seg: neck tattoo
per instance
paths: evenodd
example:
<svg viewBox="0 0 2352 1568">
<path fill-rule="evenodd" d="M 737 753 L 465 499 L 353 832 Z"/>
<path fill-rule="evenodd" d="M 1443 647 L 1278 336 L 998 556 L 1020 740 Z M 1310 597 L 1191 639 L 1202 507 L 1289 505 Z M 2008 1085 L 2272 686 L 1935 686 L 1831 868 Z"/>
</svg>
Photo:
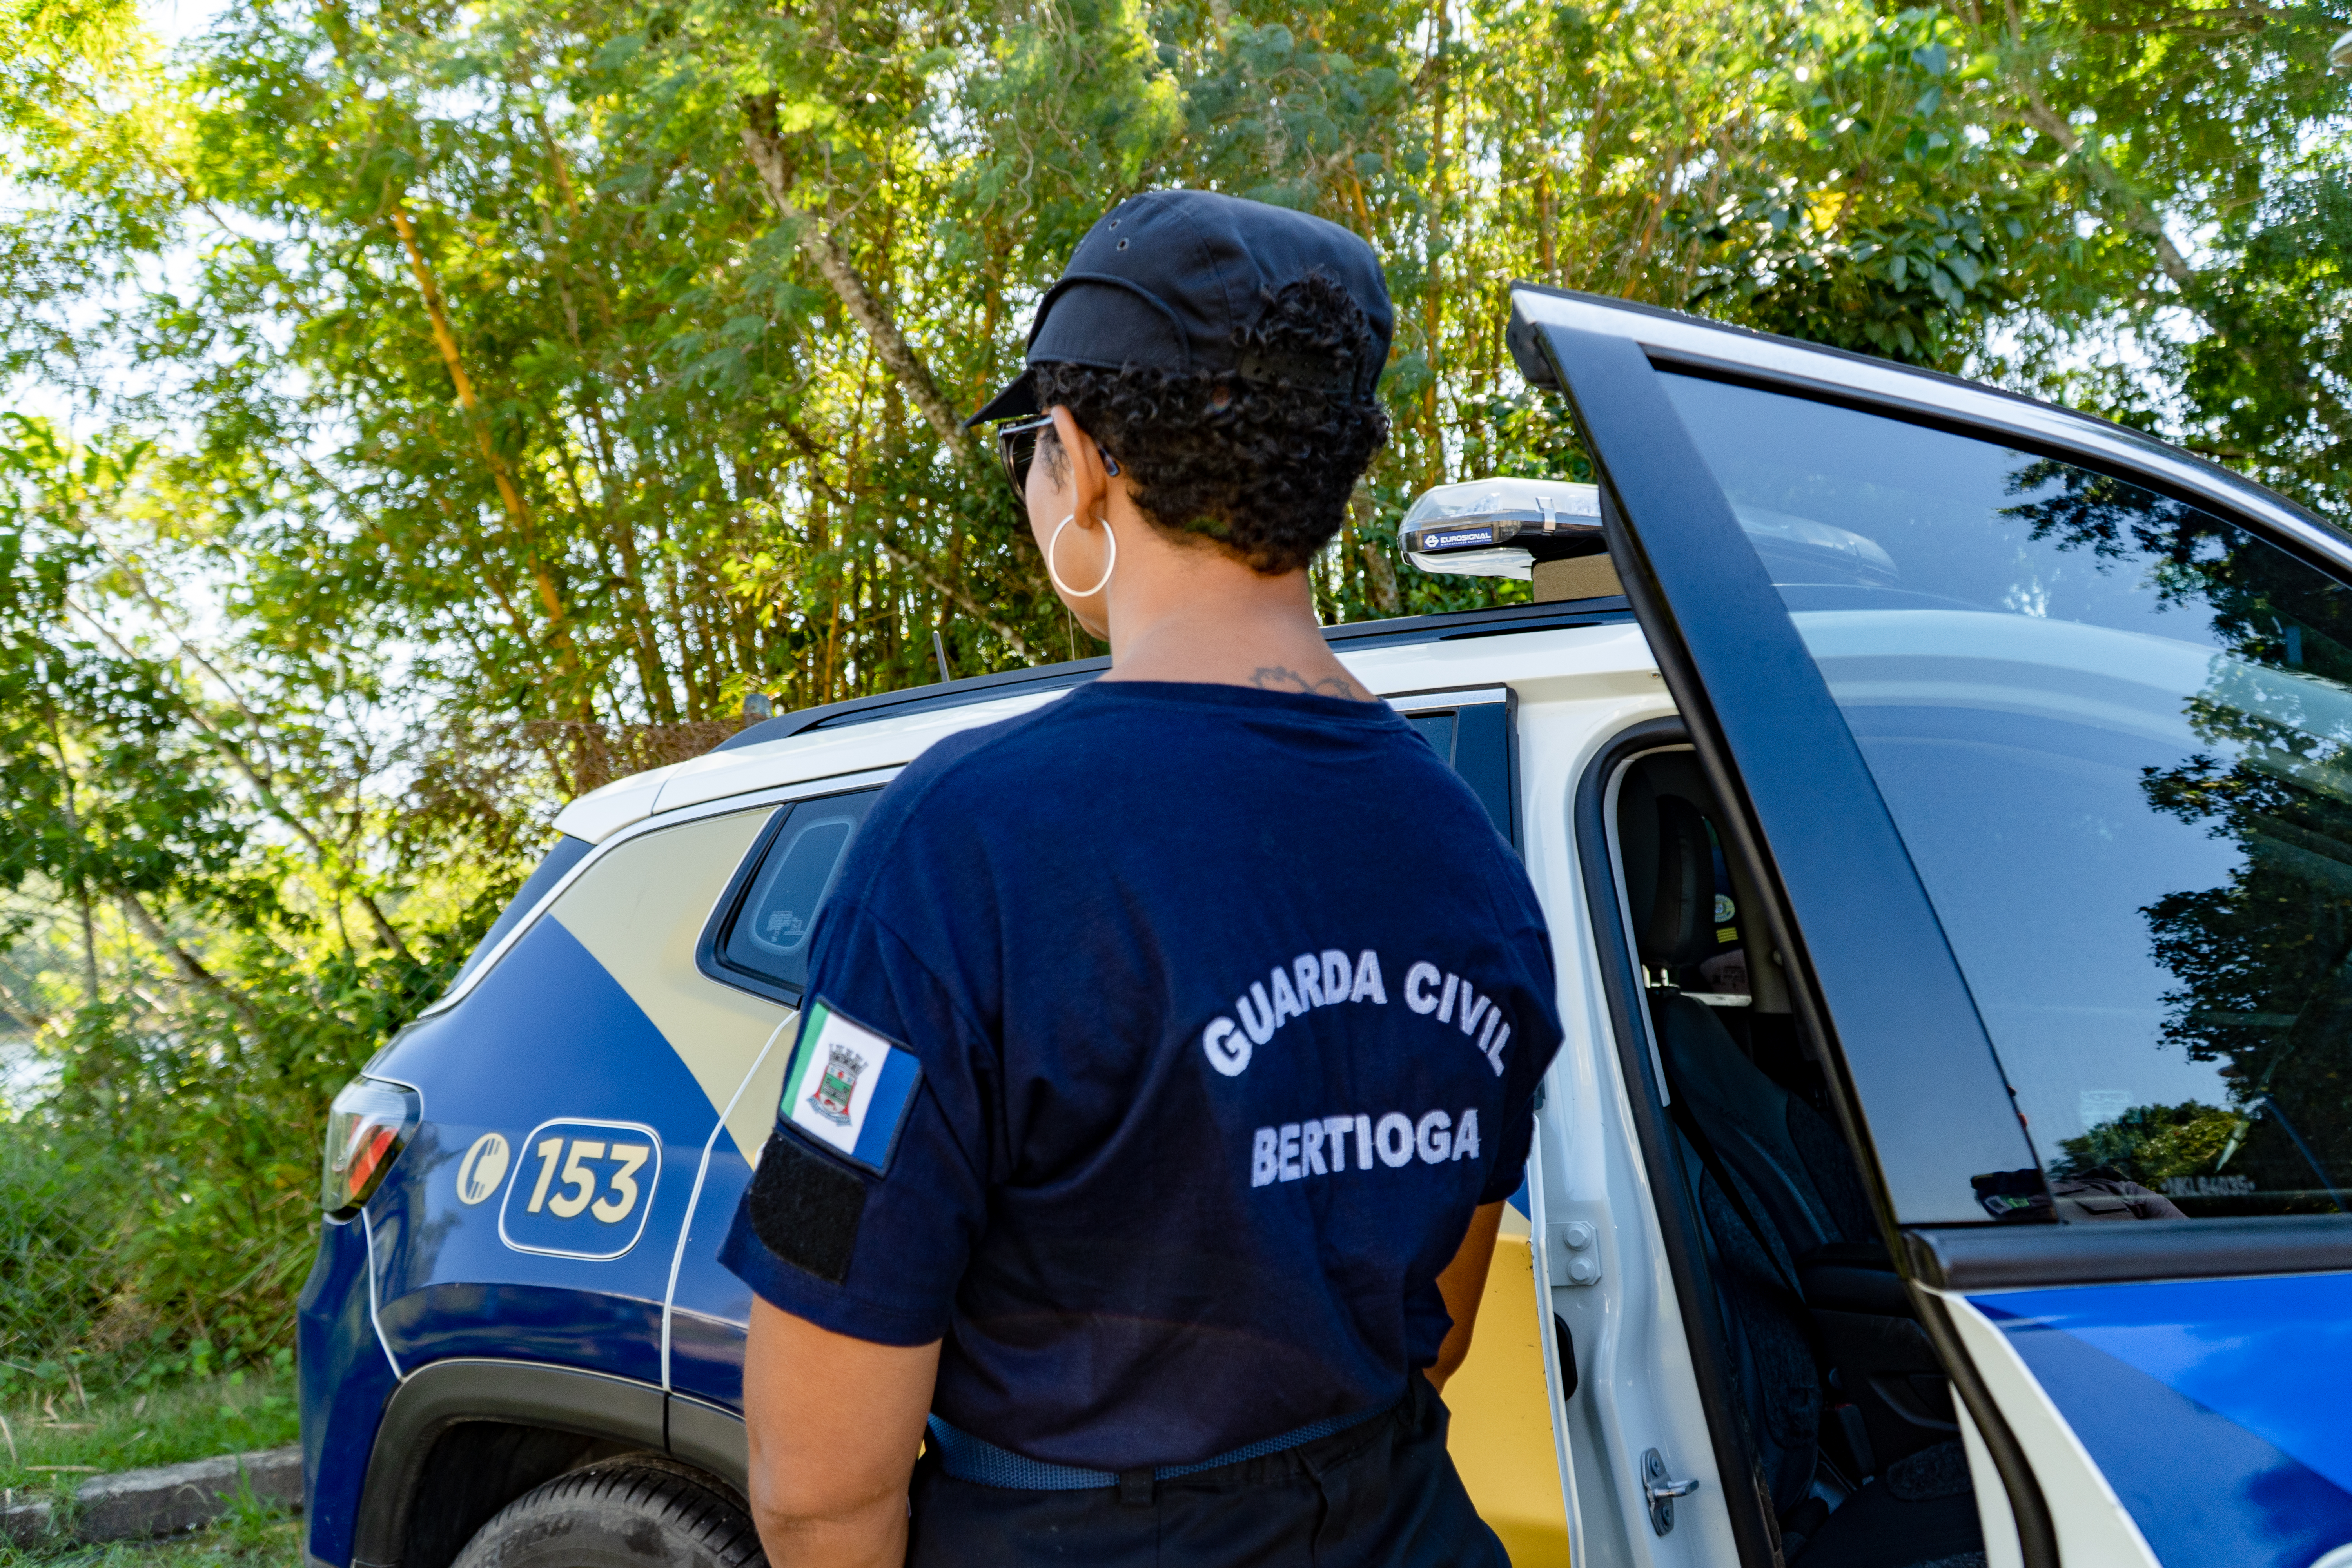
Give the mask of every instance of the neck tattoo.
<svg viewBox="0 0 2352 1568">
<path fill-rule="evenodd" d="M 1305 675 L 1285 667 L 1258 667 L 1251 679 L 1251 684 L 1260 689 L 1289 691 L 1328 696 L 1348 700 L 1360 700 L 1357 689 L 1349 679 L 1343 676 L 1335 676 L 1311 681 Z"/>
</svg>

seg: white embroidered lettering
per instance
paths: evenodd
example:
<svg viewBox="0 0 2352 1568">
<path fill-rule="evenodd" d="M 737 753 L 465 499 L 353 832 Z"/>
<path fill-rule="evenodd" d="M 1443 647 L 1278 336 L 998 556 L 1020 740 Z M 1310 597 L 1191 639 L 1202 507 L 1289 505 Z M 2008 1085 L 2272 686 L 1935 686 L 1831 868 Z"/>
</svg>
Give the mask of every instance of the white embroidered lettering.
<svg viewBox="0 0 2352 1568">
<path fill-rule="evenodd" d="M 1493 1007 L 1492 999 L 1480 994 L 1476 995 L 1465 982 L 1464 988 L 1464 1001 L 1459 1018 L 1459 1026 L 1464 1034 L 1468 1035 L 1475 1032 L 1480 1020 L 1490 1013 Z M 1475 994 L 1475 1007 L 1471 999 Z"/>
<path fill-rule="evenodd" d="M 1382 1163 L 1392 1168 L 1407 1164 L 1413 1157 L 1414 1126 L 1412 1119 L 1402 1113 L 1391 1112 L 1381 1118 L 1375 1131 L 1375 1145 Z"/>
<path fill-rule="evenodd" d="M 1371 1119 L 1368 1114 L 1360 1114 L 1355 1117 L 1357 1146 L 1357 1164 L 1359 1169 L 1368 1170 L 1371 1168 L 1373 1154 L 1373 1126 Z"/>
<path fill-rule="evenodd" d="M 1255 1133 L 1252 1166 L 1252 1186 L 1256 1187 L 1269 1184 L 1276 1180 L 1278 1173 L 1278 1135 L 1273 1127 L 1260 1127 Z"/>
<path fill-rule="evenodd" d="M 1437 1021 L 1443 1023 L 1450 1021 L 1455 1001 L 1463 984 L 1456 975 L 1447 972 L 1444 977 L 1444 984 L 1436 1016 Z"/>
<path fill-rule="evenodd" d="M 1352 986 L 1348 999 L 1351 1002 L 1362 1000 L 1368 997 L 1375 1003 L 1385 1005 L 1387 1002 L 1377 952 L 1372 950 L 1365 950 L 1358 960 Z"/>
<path fill-rule="evenodd" d="M 1339 950 L 1325 950 L 1319 956 L 1322 1005 L 1336 1005 L 1347 1000 L 1352 971 L 1346 954 Z"/>
<path fill-rule="evenodd" d="M 1240 1036 L 1232 1019 L 1220 1016 L 1209 1025 L 1202 1037 L 1202 1047 L 1210 1063 L 1220 1075 L 1230 1077 L 1239 1075 L 1250 1063 L 1253 1047 L 1249 1039 Z"/>
<path fill-rule="evenodd" d="M 1486 1047 L 1486 1052 L 1496 1076 L 1500 1077 L 1505 1071 L 1501 1057 L 1511 1032 L 1509 1024 L 1503 1024 L 1489 1047 Z"/>
<path fill-rule="evenodd" d="M 1253 983 L 1250 995 L 1236 998 L 1235 1007 L 1242 1025 L 1252 1043 L 1262 1045 L 1271 1039 L 1277 1023 L 1262 983 Z M 1257 1005 L 1254 1013 L 1251 1005 L 1253 995 Z"/>
<path fill-rule="evenodd" d="M 1438 1005 L 1438 999 L 1430 994 L 1430 989 L 1441 977 L 1441 972 L 1435 965 L 1419 961 L 1409 970 L 1404 984 L 1404 999 L 1408 1006 L 1417 1014 L 1427 1015 L 1434 1011 Z"/>
<path fill-rule="evenodd" d="M 1315 953 L 1298 955 L 1292 963 L 1292 972 L 1296 979 L 1298 994 L 1305 1008 L 1318 1007 L 1324 1005 L 1325 997 L 1320 983 L 1320 960 Z"/>
<path fill-rule="evenodd" d="M 1324 1122 L 1332 1169 L 1336 1172 L 1343 1172 L 1348 1169 L 1347 1148 L 1348 1134 L 1357 1119 L 1347 1115 L 1326 1118 Z M 1360 1159 L 1359 1168 L 1369 1166 L 1369 1159 Z"/>
<path fill-rule="evenodd" d="M 1299 1162 L 1300 1127 L 1297 1124 L 1286 1124 L 1279 1129 L 1279 1176 L 1282 1181 L 1292 1181 L 1299 1179 L 1303 1173 Z"/>
<path fill-rule="evenodd" d="M 1466 1157 L 1477 1157 L 1480 1152 L 1477 1110 L 1474 1108 L 1465 1110 L 1454 1130 L 1452 1158 L 1457 1160 Z"/>
<path fill-rule="evenodd" d="M 1301 1163 L 1305 1173 L 1318 1175 L 1329 1174 L 1323 1154 L 1325 1127 L 1320 1120 L 1310 1120 L 1301 1124 Z"/>
<path fill-rule="evenodd" d="M 1446 1162 L 1450 1156 L 1452 1148 L 1450 1132 L 1451 1118 L 1447 1112 L 1440 1110 L 1427 1112 L 1421 1120 L 1416 1130 L 1416 1143 L 1420 1157 L 1426 1163 L 1433 1164 Z"/>
<path fill-rule="evenodd" d="M 1277 1028 L 1286 1018 L 1303 1016 L 1304 1010 L 1285 970 L 1276 967 L 1270 976 L 1273 993 L 1272 1026 Z"/>
<path fill-rule="evenodd" d="M 1482 1055 L 1488 1052 L 1491 1039 L 1500 1020 L 1500 1010 L 1497 1005 L 1488 1012 L 1477 1043 L 1477 1047 Z"/>
</svg>

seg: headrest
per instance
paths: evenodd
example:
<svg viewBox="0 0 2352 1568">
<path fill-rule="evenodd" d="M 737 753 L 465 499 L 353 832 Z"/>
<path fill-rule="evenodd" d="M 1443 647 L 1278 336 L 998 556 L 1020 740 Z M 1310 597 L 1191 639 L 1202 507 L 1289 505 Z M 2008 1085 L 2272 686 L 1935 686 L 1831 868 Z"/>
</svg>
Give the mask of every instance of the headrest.
<svg viewBox="0 0 2352 1568">
<path fill-rule="evenodd" d="M 1645 963 L 1672 968 L 1697 963 L 1713 952 L 1714 853 L 1704 817 L 1688 800 L 1663 793 L 1655 798 L 1657 826 L 1655 883 L 1645 912 L 1636 901 L 1636 929 L 1640 955 Z"/>
</svg>

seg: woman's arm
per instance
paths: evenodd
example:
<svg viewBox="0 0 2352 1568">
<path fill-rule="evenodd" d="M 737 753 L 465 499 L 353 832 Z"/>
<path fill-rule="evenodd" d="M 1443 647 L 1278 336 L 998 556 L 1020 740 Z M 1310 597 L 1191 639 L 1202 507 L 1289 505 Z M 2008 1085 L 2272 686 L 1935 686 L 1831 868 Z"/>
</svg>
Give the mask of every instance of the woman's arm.
<svg viewBox="0 0 2352 1568">
<path fill-rule="evenodd" d="M 1452 1322 L 1435 1363 L 1425 1373 L 1439 1391 L 1467 1357 L 1499 1229 L 1504 1204 L 1496 1201 L 1475 1208 L 1462 1245 L 1437 1281 Z"/>
<path fill-rule="evenodd" d="M 907 1548 L 908 1482 L 932 1395 L 941 1345 L 908 1348 L 875 1344 L 823 1329 L 753 1298 L 744 1373 L 751 1502 L 770 1568 L 899 1568 Z"/>
</svg>

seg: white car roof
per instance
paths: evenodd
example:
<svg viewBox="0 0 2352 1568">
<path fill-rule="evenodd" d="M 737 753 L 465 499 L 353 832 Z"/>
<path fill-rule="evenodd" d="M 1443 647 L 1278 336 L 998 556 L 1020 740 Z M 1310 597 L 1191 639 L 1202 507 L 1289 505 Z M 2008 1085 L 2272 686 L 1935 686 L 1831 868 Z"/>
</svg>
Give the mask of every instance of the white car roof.
<svg viewBox="0 0 2352 1568">
<path fill-rule="evenodd" d="M 1044 689 L 975 692 L 969 702 L 908 712 L 845 716 L 844 721 L 773 741 L 740 745 L 616 781 L 571 802 L 556 818 L 559 831 L 593 843 L 656 814 L 751 791 L 849 776 L 902 766 L 941 737 L 1028 711 L 1066 694 L 1072 684 Z M 1627 619 L 1604 623 L 1513 630 L 1507 626 L 1475 627 L 1476 635 L 1354 648 L 1339 645 L 1332 650 L 1363 685 L 1387 699 L 1433 690 L 1510 687 L 1525 700 L 1586 691 L 1594 679 L 1613 677 L 1648 683 L 1656 667 L 1639 629 Z"/>
</svg>

